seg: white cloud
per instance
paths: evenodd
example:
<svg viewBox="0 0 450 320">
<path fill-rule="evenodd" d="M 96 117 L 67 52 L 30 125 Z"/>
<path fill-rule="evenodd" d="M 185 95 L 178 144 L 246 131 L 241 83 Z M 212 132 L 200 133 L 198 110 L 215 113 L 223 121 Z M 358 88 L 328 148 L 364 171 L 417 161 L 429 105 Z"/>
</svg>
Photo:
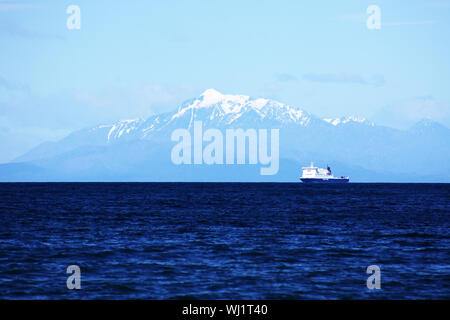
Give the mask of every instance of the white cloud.
<svg viewBox="0 0 450 320">
<path fill-rule="evenodd" d="M 34 4 L 26 3 L 18 3 L 12 0 L 0 0 L 0 11 L 9 11 L 26 9 L 37 8 L 38 6 Z"/>
</svg>

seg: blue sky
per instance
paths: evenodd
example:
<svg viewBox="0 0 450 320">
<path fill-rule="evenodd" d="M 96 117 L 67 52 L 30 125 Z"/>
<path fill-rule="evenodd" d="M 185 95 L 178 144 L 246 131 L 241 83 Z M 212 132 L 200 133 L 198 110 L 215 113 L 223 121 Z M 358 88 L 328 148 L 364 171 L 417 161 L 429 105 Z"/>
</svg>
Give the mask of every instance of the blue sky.
<svg viewBox="0 0 450 320">
<path fill-rule="evenodd" d="M 351 115 L 366 117 L 378 123 L 404 129 L 427 116 L 450 127 L 450 0 L 367 1 L 363 0 L 331 1 L 111 1 L 44 1 L 0 0 L 0 162 L 9 161 L 43 141 L 59 139 L 74 130 L 120 119 L 136 118 L 174 109 L 184 100 L 198 95 L 210 87 L 223 92 L 270 98 L 299 107 L 321 117 L 336 117 Z M 81 8 L 81 30 L 70 30 L 66 28 L 67 8 L 72 3 Z M 381 30 L 368 30 L 366 8 L 374 4 L 381 8 Z"/>
</svg>

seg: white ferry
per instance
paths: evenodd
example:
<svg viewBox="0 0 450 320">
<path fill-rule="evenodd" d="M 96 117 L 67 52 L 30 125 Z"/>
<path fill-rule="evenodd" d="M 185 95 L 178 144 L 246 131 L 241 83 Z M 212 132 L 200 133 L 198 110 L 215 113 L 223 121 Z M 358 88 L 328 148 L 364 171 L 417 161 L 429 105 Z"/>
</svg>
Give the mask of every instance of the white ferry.
<svg viewBox="0 0 450 320">
<path fill-rule="evenodd" d="M 349 177 L 345 176 L 338 177 L 334 177 L 329 166 L 327 166 L 327 169 L 319 168 L 314 166 L 312 161 L 310 167 L 302 167 L 302 177 L 299 179 L 304 183 L 345 183 L 349 182 Z"/>
</svg>

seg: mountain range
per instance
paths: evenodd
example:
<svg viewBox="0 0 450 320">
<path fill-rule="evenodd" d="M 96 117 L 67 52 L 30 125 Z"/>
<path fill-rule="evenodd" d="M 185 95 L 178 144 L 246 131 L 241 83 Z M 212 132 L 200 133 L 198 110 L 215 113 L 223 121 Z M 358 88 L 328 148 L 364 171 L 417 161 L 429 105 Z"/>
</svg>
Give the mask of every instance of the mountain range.
<svg viewBox="0 0 450 320">
<path fill-rule="evenodd" d="M 43 143 L 9 163 L 0 165 L 0 181 L 256 181 L 298 181 L 302 166 L 307 166 L 312 161 L 319 166 L 330 165 L 336 175 L 348 175 L 353 182 L 450 182 L 450 129 L 436 122 L 424 119 L 407 130 L 401 130 L 377 125 L 365 119 L 350 116 L 336 119 L 328 118 L 323 119 L 299 108 L 268 99 L 254 98 L 244 95 L 233 95 L 223 94 L 213 89 L 208 89 L 198 97 L 185 102 L 176 110 L 152 116 L 146 119 L 121 120 L 111 124 L 104 124 L 74 132 L 60 141 Z M 174 130 L 182 128 L 192 130 L 194 121 L 202 121 L 204 128 L 229 129 L 279 129 L 280 162 L 278 174 L 271 176 L 260 176 L 258 166 L 248 164 L 240 165 L 174 165 L 171 160 L 171 150 L 176 143 L 170 139 Z"/>
</svg>

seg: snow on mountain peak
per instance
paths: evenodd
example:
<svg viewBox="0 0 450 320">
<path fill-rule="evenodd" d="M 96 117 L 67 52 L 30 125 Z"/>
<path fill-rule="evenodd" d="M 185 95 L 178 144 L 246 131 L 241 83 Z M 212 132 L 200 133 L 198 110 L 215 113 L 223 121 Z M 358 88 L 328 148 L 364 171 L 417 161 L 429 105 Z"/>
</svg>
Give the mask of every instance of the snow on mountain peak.
<svg viewBox="0 0 450 320">
<path fill-rule="evenodd" d="M 216 90 L 211 88 L 204 91 L 200 96 L 202 99 L 201 105 L 210 105 L 215 104 L 221 100 L 223 99 L 223 94 Z"/>
<path fill-rule="evenodd" d="M 269 100 L 263 98 L 260 98 L 250 101 L 250 105 L 254 108 L 259 110 L 263 108 L 269 101 Z"/>
<path fill-rule="evenodd" d="M 146 119 L 121 120 L 109 125 L 101 125 L 91 129 L 90 132 L 100 137 L 106 137 L 106 142 L 111 143 L 117 140 L 125 141 L 129 139 L 148 139 L 154 135 L 166 134 L 164 130 L 185 126 L 190 129 L 195 120 L 205 121 L 205 126 L 220 128 L 230 126 L 246 127 L 263 124 L 265 120 L 268 125 L 296 125 L 305 127 L 316 125 L 322 125 L 326 122 L 334 126 L 340 126 L 349 123 L 360 123 L 365 125 L 374 126 L 374 124 L 363 118 L 352 116 L 337 118 L 330 118 L 320 119 L 299 108 L 273 100 L 262 98 L 254 98 L 244 95 L 223 94 L 214 89 L 208 89 L 199 96 L 183 103 L 177 111 L 156 115 Z"/>
<path fill-rule="evenodd" d="M 177 118 L 183 115 L 186 111 L 201 108 L 208 108 L 214 106 L 219 106 L 221 110 L 224 114 L 233 113 L 237 113 L 241 111 L 242 107 L 246 105 L 250 98 L 249 96 L 239 95 L 223 94 L 214 89 L 208 89 L 202 93 L 199 98 L 190 101 L 181 107 L 177 113 L 172 118 Z"/>
<path fill-rule="evenodd" d="M 345 124 L 350 122 L 363 123 L 368 124 L 372 126 L 374 125 L 373 123 L 362 117 L 348 116 L 347 117 L 337 118 L 324 118 L 323 120 L 335 126 L 342 124 Z"/>
<path fill-rule="evenodd" d="M 140 119 L 119 121 L 103 130 L 108 130 L 107 135 L 108 141 L 131 136 L 148 137 L 153 133 L 171 125 L 172 121 L 183 118 L 189 129 L 195 119 L 199 119 L 210 122 L 217 126 L 223 125 L 227 126 L 238 122 L 236 121 L 248 121 L 249 119 L 275 121 L 284 124 L 294 124 L 302 126 L 307 126 L 320 120 L 299 108 L 273 100 L 261 98 L 251 98 L 250 96 L 242 95 L 223 94 L 214 89 L 206 89 L 199 97 L 189 100 L 182 104 L 178 111 L 169 113 L 161 118 L 158 116 L 149 120 Z M 322 120 L 334 126 L 342 125 L 348 123 L 361 123 L 373 126 L 373 124 L 365 119 L 353 116 L 339 118 L 326 118 Z M 176 122 L 178 126 L 183 122 Z"/>
<path fill-rule="evenodd" d="M 246 95 L 241 95 L 223 94 L 214 89 L 207 89 L 199 98 L 190 101 L 187 105 L 180 109 L 178 113 L 172 117 L 175 118 L 182 116 L 187 110 L 191 110 L 199 108 L 205 108 L 214 107 L 213 113 L 211 114 L 210 119 L 213 119 L 217 113 L 227 117 L 227 123 L 230 123 L 241 117 L 242 114 L 247 111 L 252 110 L 259 114 L 261 118 L 265 118 L 268 116 L 281 121 L 295 122 L 304 125 L 308 124 L 310 119 L 308 114 L 301 110 L 276 101 L 262 98 L 252 98 Z"/>
<path fill-rule="evenodd" d="M 249 100 L 249 96 L 241 95 L 223 94 L 216 90 L 211 88 L 205 91 L 200 95 L 200 99 L 196 99 L 198 100 L 202 100 L 197 105 L 201 107 L 214 105 L 218 103 L 244 103 L 248 101 Z"/>
</svg>

